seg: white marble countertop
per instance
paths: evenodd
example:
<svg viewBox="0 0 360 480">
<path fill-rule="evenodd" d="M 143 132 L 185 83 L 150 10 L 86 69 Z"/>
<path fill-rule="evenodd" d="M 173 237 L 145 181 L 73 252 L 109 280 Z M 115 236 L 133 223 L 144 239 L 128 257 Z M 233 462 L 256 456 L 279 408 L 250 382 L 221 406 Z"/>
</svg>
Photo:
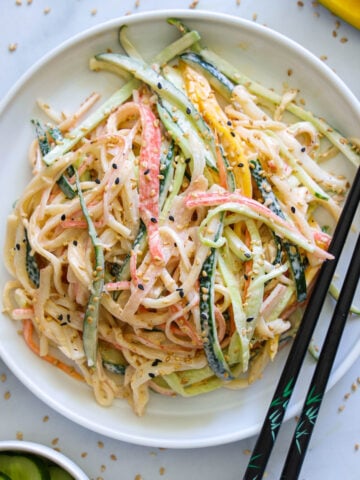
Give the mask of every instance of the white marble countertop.
<svg viewBox="0 0 360 480">
<path fill-rule="evenodd" d="M 246 467 L 255 439 L 251 438 L 224 446 L 189 450 L 176 450 L 134 446 L 93 433 L 61 416 L 39 400 L 20 383 L 0 359 L 0 440 L 21 438 L 42 443 L 59 449 L 81 466 L 92 480 L 150 480 L 162 478 L 172 480 L 219 479 L 230 480 L 240 479 Z M 0 37 L 0 97 L 4 96 L 21 75 L 39 58 L 66 39 L 83 30 L 108 19 L 137 12 L 165 9 L 170 12 L 172 8 L 189 8 L 192 0 L 178 0 L 170 3 L 166 0 L 71 0 L 1 0 Z M 191 5 L 198 9 L 223 12 L 261 23 L 290 37 L 323 59 L 345 82 L 360 99 L 360 32 L 336 17 L 315 2 L 290 0 L 201 0 Z M 360 478 L 360 358 L 326 396 L 301 474 L 301 480 L 355 480 Z M 267 469 L 267 479 L 274 480 L 278 478 L 295 423 L 291 419 L 283 426 L 278 443 Z"/>
</svg>

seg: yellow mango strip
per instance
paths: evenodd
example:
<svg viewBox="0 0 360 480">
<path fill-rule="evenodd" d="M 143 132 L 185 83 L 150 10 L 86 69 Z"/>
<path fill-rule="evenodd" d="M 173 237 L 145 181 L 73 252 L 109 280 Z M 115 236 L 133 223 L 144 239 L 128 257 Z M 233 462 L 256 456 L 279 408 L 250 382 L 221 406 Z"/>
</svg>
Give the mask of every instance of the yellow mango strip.
<svg viewBox="0 0 360 480">
<path fill-rule="evenodd" d="M 230 129 L 231 123 L 225 113 L 220 106 L 210 85 L 205 77 L 187 65 L 181 65 L 183 73 L 187 94 L 194 105 L 196 105 L 206 121 L 218 137 L 223 147 L 226 156 L 233 171 L 237 188 L 239 188 L 244 196 L 252 198 L 252 190 L 251 175 L 249 165 L 243 151 L 240 137 L 235 131 Z"/>
</svg>

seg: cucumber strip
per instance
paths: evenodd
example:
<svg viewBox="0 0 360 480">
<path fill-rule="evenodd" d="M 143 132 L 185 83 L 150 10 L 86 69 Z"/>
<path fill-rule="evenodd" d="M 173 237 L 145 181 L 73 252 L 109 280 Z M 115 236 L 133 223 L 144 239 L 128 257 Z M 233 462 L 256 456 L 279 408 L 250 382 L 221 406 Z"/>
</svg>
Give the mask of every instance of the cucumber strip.
<svg viewBox="0 0 360 480">
<path fill-rule="evenodd" d="M 199 55 L 195 53 L 191 52 L 187 52 L 180 55 L 180 59 L 186 63 L 200 70 L 208 80 L 209 82 L 214 88 L 216 90 L 227 99 L 230 99 L 233 90 L 236 85 L 232 82 L 221 72 L 213 65 L 205 60 Z"/>
<path fill-rule="evenodd" d="M 183 113 L 188 115 L 189 119 L 198 132 L 208 143 L 210 148 L 215 156 L 215 145 L 213 137 L 209 128 L 188 98 L 162 75 L 155 71 L 144 62 L 137 59 L 127 57 L 123 55 L 114 53 L 105 53 L 96 55 L 95 59 L 121 68 L 132 74 L 136 78 L 147 84 L 155 92 L 163 99 L 168 101 L 174 106 L 179 108 Z"/>
<path fill-rule="evenodd" d="M 207 166 L 217 172 L 216 158 L 213 154 L 213 152 L 207 148 L 207 144 L 194 128 L 188 119 L 188 115 L 179 110 L 174 113 L 173 114 L 171 104 L 165 100 L 159 99 L 157 106 L 159 115 L 162 122 L 174 140 L 179 146 L 183 152 L 186 158 L 193 158 L 192 149 L 188 139 L 190 135 L 193 135 L 196 142 L 201 148 L 206 161 Z"/>
<path fill-rule="evenodd" d="M 243 261 L 247 261 L 252 259 L 252 252 L 238 236 L 231 227 L 227 226 L 224 229 L 224 236 L 230 249 L 234 254 L 238 258 Z"/>
<path fill-rule="evenodd" d="M 186 168 L 186 164 L 182 156 L 176 164 L 175 172 L 171 191 L 164 203 L 161 213 L 161 218 L 163 219 L 167 217 L 170 211 L 172 203 L 174 199 L 178 194 L 182 185 L 185 172 Z"/>
<path fill-rule="evenodd" d="M 35 288 L 39 288 L 40 282 L 40 269 L 35 256 L 32 253 L 32 248 L 29 241 L 27 231 L 28 230 L 24 229 L 24 236 L 26 248 L 26 270 L 29 278 L 35 286 Z"/>
<path fill-rule="evenodd" d="M 203 394 L 214 390 L 221 387 L 223 385 L 223 381 L 217 377 L 211 371 L 211 376 L 200 382 L 185 387 L 182 385 L 182 381 L 176 373 L 170 374 L 163 376 L 163 378 L 172 390 L 183 397 L 191 397 Z"/>
<path fill-rule="evenodd" d="M 88 232 L 94 248 L 95 260 L 94 276 L 90 295 L 84 317 L 83 324 L 83 344 L 88 366 L 91 367 L 96 367 L 98 336 L 98 324 L 101 296 L 104 284 L 104 268 L 105 264 L 103 248 L 100 241 L 93 223 L 88 211 L 81 188 L 79 177 L 77 171 L 75 171 L 76 184 L 81 208 L 88 226 Z"/>
<path fill-rule="evenodd" d="M 127 33 L 128 29 L 128 25 L 122 25 L 119 30 L 119 41 L 121 46 L 128 56 L 142 60 L 142 56 L 141 55 L 137 50 L 136 48 L 128 38 Z"/>
<path fill-rule="evenodd" d="M 127 363 L 125 359 L 120 350 L 116 349 L 108 344 L 100 340 L 99 345 L 99 350 L 102 361 L 104 368 L 113 373 L 123 375 L 125 374 Z"/>
<path fill-rule="evenodd" d="M 174 169 L 175 147 L 173 140 L 169 145 L 166 155 L 162 155 L 160 162 L 160 169 L 161 177 L 159 183 L 159 204 L 161 210 L 164 205 L 167 196 L 169 192 L 171 183 L 173 179 L 174 173 Z"/>
<path fill-rule="evenodd" d="M 199 297 L 200 321 L 203 340 L 203 348 L 207 358 L 209 366 L 218 378 L 224 381 L 232 380 L 233 376 L 229 366 L 226 361 L 217 336 L 217 332 L 214 305 L 214 289 L 216 266 L 218 259 L 218 248 L 211 248 L 210 253 L 203 264 L 199 280 L 200 293 Z M 217 219 L 217 225 L 214 237 L 214 243 L 220 238 L 223 228 L 221 214 Z"/>
<path fill-rule="evenodd" d="M 32 122 L 35 127 L 36 133 L 41 154 L 43 158 L 51 151 L 51 147 L 47 137 L 46 132 L 38 120 L 32 120 Z M 56 182 L 65 195 L 69 199 L 73 199 L 76 195 L 76 194 L 66 177 L 63 174 Z M 62 141 L 63 137 L 59 129 L 51 128 L 48 133 L 57 141 Z"/>
<path fill-rule="evenodd" d="M 50 144 L 47 137 L 46 132 L 38 120 L 31 120 L 31 123 L 34 125 L 37 138 L 40 151 L 42 157 L 45 157 L 47 153 L 51 150 Z"/>
<path fill-rule="evenodd" d="M 64 194 L 68 199 L 72 199 L 75 198 L 76 194 L 72 186 L 65 176 L 63 174 L 56 182 Z"/>
<path fill-rule="evenodd" d="M 164 50 L 154 57 L 153 63 L 163 66 L 182 52 L 187 49 L 191 47 L 199 41 L 201 37 L 199 33 L 195 30 L 191 30 L 181 37 L 166 47 Z"/>
<path fill-rule="evenodd" d="M 247 332 L 247 318 L 244 310 L 240 292 L 240 286 L 228 263 L 230 262 L 224 258 L 223 253 L 218 255 L 218 263 L 222 277 L 230 295 L 236 331 L 232 336 L 228 354 L 229 354 L 229 364 L 241 363 L 243 372 L 247 371 L 250 357 L 250 344 Z"/>
<path fill-rule="evenodd" d="M 153 58 L 151 63 L 159 65 L 161 67 L 190 47 L 201 38 L 199 33 L 195 30 L 189 31 L 181 37 L 167 46 L 158 54 Z M 128 56 L 142 60 L 144 59 L 129 39 L 127 35 L 128 29 L 127 25 L 120 26 L 119 35 L 120 44 Z"/>
<path fill-rule="evenodd" d="M 251 339 L 256 325 L 256 321 L 260 311 L 263 300 L 264 292 L 264 283 L 260 282 L 257 282 L 257 279 L 263 277 L 265 273 L 265 270 L 263 258 L 264 251 L 263 250 L 261 236 L 254 220 L 246 220 L 246 227 L 249 233 L 251 249 L 253 254 L 252 265 L 252 271 L 249 277 L 249 282 L 244 307 L 246 317 L 248 338 Z"/>
<path fill-rule="evenodd" d="M 167 22 L 171 25 L 175 26 L 182 35 L 183 36 L 184 36 L 190 32 L 191 32 L 191 29 L 186 26 L 181 20 L 173 17 L 167 19 Z M 202 50 L 199 40 L 192 45 L 192 50 L 196 52 L 200 52 Z"/>
<path fill-rule="evenodd" d="M 48 128 L 48 132 L 49 134 L 56 143 L 62 143 L 64 139 L 64 138 L 61 131 L 58 127 L 53 127 L 53 126 Z"/>
<path fill-rule="evenodd" d="M 71 130 L 70 134 L 66 137 L 61 145 L 57 145 L 44 157 L 44 161 L 47 165 L 51 165 L 53 163 L 60 157 L 72 149 L 77 143 L 100 123 L 109 116 L 112 111 L 130 98 L 134 90 L 139 87 L 140 83 L 134 79 L 132 79 L 117 91 L 93 113 L 77 127 Z"/>
<path fill-rule="evenodd" d="M 336 300 L 340 299 L 339 298 L 339 291 L 337 287 L 336 287 L 334 283 L 331 283 L 329 288 L 329 292 L 330 296 Z M 354 304 L 352 304 L 350 308 L 350 312 L 356 315 L 360 315 L 360 307 L 359 307 Z"/>
<path fill-rule="evenodd" d="M 297 246 L 286 241 L 282 241 L 279 237 L 275 237 L 277 241 L 282 244 L 286 252 L 289 262 L 296 289 L 296 293 L 298 302 L 304 301 L 307 297 L 307 289 L 304 265 Z M 276 196 L 273 191 L 270 183 L 262 173 L 262 168 L 260 162 L 257 160 L 251 160 L 250 163 L 251 169 L 251 173 L 262 196 L 268 208 L 280 217 L 286 220 L 284 213 L 282 212 L 280 204 Z"/>
</svg>

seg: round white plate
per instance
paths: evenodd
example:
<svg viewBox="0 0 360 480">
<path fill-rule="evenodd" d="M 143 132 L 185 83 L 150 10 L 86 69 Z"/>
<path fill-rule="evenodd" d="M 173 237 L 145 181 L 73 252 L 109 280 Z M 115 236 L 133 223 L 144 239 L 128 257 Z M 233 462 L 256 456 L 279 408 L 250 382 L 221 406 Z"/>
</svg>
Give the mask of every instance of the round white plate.
<svg viewBox="0 0 360 480">
<path fill-rule="evenodd" d="M 73 380 L 33 355 L 26 347 L 15 323 L 3 315 L 0 320 L 0 354 L 13 373 L 36 395 L 55 410 L 77 423 L 107 436 L 136 444 L 164 447 L 189 448 L 221 444 L 241 439 L 254 434 L 259 430 L 288 351 L 281 352 L 274 363 L 268 367 L 262 379 L 245 390 L 235 391 L 221 390 L 192 399 L 168 398 L 153 394 L 145 416 L 137 419 L 125 401 L 118 401 L 110 408 L 99 407 L 87 386 Z M 156 12 L 117 19 L 92 29 L 63 44 L 31 69 L 11 91 L 0 107 L 0 140 L 2 147 L 2 157 L 0 162 L 1 228 L 0 237 L 3 245 L 5 233 L 5 219 L 11 211 L 12 205 L 30 178 L 30 170 L 26 160 L 28 147 L 33 137 L 30 120 L 41 115 L 35 102 L 40 97 L 58 109 L 72 111 L 93 91 L 99 91 L 106 99 L 120 84 L 120 79 L 108 73 L 95 73 L 88 70 L 88 58 L 109 48 L 119 50 L 117 39 L 119 26 L 125 23 L 129 25 L 129 35 L 147 60 L 178 36 L 178 31 L 166 23 L 167 12 Z M 190 11 L 172 11 L 171 15 L 183 18 L 187 24 L 201 33 L 204 44 L 210 47 L 240 68 L 249 76 L 281 92 L 284 82 L 300 90 L 300 97 L 306 98 L 306 107 L 329 120 L 331 124 L 347 135 L 356 135 L 355 126 L 360 124 L 360 107 L 356 99 L 330 69 L 300 46 L 265 27 L 225 15 Z M 334 384 L 355 360 L 360 351 L 360 321 L 349 320 L 334 369 L 330 384 Z M 300 381 L 288 411 L 287 418 L 295 414 L 306 391 L 304 379 L 309 378 L 315 363 L 309 356 L 305 363 Z M 333 307 L 332 301 L 328 299 L 320 327 L 314 334 L 319 343 Z M 343 161 L 337 168 L 353 179 L 355 168 Z M 0 277 L 2 289 L 8 276 L 3 266 Z"/>
</svg>

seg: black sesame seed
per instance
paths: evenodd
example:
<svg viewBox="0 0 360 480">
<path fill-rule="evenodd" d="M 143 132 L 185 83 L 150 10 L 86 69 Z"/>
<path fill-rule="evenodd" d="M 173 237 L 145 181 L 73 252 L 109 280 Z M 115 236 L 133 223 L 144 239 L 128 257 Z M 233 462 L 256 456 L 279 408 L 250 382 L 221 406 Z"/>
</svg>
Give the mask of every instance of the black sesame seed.
<svg viewBox="0 0 360 480">
<path fill-rule="evenodd" d="M 65 221 L 66 217 L 66 215 L 64 214 L 61 215 L 61 220 L 64 221 Z"/>
<path fill-rule="evenodd" d="M 186 164 L 190 163 L 191 159 L 192 158 L 186 158 L 185 161 Z"/>
<path fill-rule="evenodd" d="M 120 183 L 120 179 L 118 176 L 115 180 L 115 184 L 118 185 Z"/>
<path fill-rule="evenodd" d="M 179 296 L 182 298 L 184 298 L 185 294 L 183 290 L 181 290 L 183 289 L 179 290 Z"/>
<path fill-rule="evenodd" d="M 96 178 L 98 179 L 95 179 L 95 183 L 98 184 L 102 183 L 101 182 L 100 179 Z"/>
<path fill-rule="evenodd" d="M 191 114 L 191 109 L 188 107 L 187 106 L 186 112 L 187 114 Z"/>
<path fill-rule="evenodd" d="M 155 217 L 151 217 L 151 219 L 150 219 L 152 223 L 157 223 L 157 219 Z"/>
<path fill-rule="evenodd" d="M 201 319 L 206 320 L 208 319 L 208 315 L 204 312 L 203 311 L 200 315 Z"/>
<path fill-rule="evenodd" d="M 118 167 L 116 163 L 113 163 L 112 166 L 113 169 L 117 169 Z"/>
<path fill-rule="evenodd" d="M 74 240 L 73 243 L 74 246 L 77 246 L 78 245 L 78 241 L 76 240 Z"/>
<path fill-rule="evenodd" d="M 244 254 L 245 257 L 250 259 L 251 258 L 251 254 L 247 252 Z"/>
<path fill-rule="evenodd" d="M 235 134 L 235 132 L 231 131 L 230 133 L 233 137 L 237 136 Z"/>
<path fill-rule="evenodd" d="M 291 206 L 291 211 L 294 215 L 296 212 L 296 208 L 293 206 Z"/>
<path fill-rule="evenodd" d="M 254 317 L 249 317 L 245 320 L 248 322 L 250 322 L 254 320 Z"/>
<path fill-rule="evenodd" d="M 228 119 L 227 124 L 228 126 L 232 126 L 232 122 L 229 120 Z"/>
<path fill-rule="evenodd" d="M 247 280 L 249 279 L 247 278 L 249 278 L 247 274 L 244 274 L 244 279 Z"/>
<path fill-rule="evenodd" d="M 170 221 L 174 222 L 175 220 L 174 216 L 171 215 L 168 217 Z"/>
<path fill-rule="evenodd" d="M 19 243 L 16 244 L 16 249 L 19 250 L 20 250 L 21 247 Z"/>
<path fill-rule="evenodd" d="M 301 149 L 301 152 L 305 152 L 306 150 L 305 146 L 304 148 L 303 146 Z"/>
<path fill-rule="evenodd" d="M 140 284 L 138 284 L 138 288 L 141 290 L 144 290 L 144 285 Z"/>
<path fill-rule="evenodd" d="M 146 169 L 144 172 L 144 175 L 146 175 L 150 173 L 150 169 Z"/>
<path fill-rule="evenodd" d="M 154 373 L 150 373 L 148 374 L 150 378 L 154 378 L 155 376 L 155 374 Z"/>
<path fill-rule="evenodd" d="M 155 367 L 156 366 L 160 363 L 161 363 L 161 360 L 159 359 L 155 359 L 152 363 L 151 365 Z"/>
<path fill-rule="evenodd" d="M 59 314 L 57 318 L 59 319 L 57 320 L 61 320 L 59 321 L 63 320 L 63 315 L 61 314 Z"/>
<path fill-rule="evenodd" d="M 244 163 L 240 163 L 236 165 L 239 167 L 240 168 L 244 167 Z"/>
<path fill-rule="evenodd" d="M 71 319 L 70 318 L 70 314 L 67 314 L 67 320 L 69 323 Z"/>
<path fill-rule="evenodd" d="M 159 81 L 157 85 L 158 89 L 162 89 L 162 85 Z"/>
</svg>

